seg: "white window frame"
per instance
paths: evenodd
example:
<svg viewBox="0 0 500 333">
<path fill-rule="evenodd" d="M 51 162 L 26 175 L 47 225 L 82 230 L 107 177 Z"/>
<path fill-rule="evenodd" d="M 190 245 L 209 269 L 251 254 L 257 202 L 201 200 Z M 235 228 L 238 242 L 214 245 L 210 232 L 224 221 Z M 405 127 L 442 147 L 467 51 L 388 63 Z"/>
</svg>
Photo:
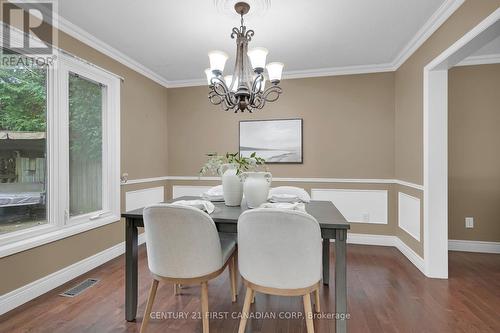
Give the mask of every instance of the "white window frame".
<svg viewBox="0 0 500 333">
<path fill-rule="evenodd" d="M 42 225 L 0 235 L 0 258 L 22 251 L 112 223 L 120 220 L 120 112 L 120 78 L 109 72 L 75 57 L 66 54 L 59 49 L 54 66 L 49 66 L 47 73 L 47 198 L 46 206 L 47 212 L 47 223 Z M 69 218 L 69 119 L 68 82 L 69 72 L 75 73 L 84 78 L 101 83 L 105 86 L 103 102 L 103 155 L 102 159 L 103 173 L 102 210 Z"/>
</svg>

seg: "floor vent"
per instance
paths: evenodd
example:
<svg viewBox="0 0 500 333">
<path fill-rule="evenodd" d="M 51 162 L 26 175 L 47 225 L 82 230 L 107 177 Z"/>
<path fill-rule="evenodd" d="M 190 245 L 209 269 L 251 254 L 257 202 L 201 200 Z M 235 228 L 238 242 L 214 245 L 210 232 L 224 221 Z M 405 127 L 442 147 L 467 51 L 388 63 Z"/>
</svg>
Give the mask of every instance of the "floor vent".
<svg viewBox="0 0 500 333">
<path fill-rule="evenodd" d="M 86 290 L 91 287 L 99 281 L 100 280 L 96 279 L 89 278 L 80 283 L 74 287 L 60 294 L 60 296 L 70 297 L 74 297 L 77 296 L 82 293 Z"/>
</svg>

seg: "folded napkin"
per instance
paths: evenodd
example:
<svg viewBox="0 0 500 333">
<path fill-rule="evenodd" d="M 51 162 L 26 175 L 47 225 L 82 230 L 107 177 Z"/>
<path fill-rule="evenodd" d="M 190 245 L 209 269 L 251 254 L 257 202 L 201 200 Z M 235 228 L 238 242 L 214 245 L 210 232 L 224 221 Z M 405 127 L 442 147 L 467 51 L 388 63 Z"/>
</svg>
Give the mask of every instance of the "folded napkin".
<svg viewBox="0 0 500 333">
<path fill-rule="evenodd" d="M 269 200 L 270 202 L 279 203 L 279 202 L 286 203 L 290 203 L 301 202 L 300 198 L 296 195 L 290 194 L 275 194 L 271 196 L 270 196 Z"/>
<path fill-rule="evenodd" d="M 194 207 L 204 211 L 210 214 L 215 210 L 215 206 L 209 201 L 203 200 L 180 200 L 172 203 L 172 204 L 177 205 Z"/>
<path fill-rule="evenodd" d="M 298 197 L 298 201 L 305 202 L 310 202 L 311 200 L 310 196 L 307 191 L 301 188 L 290 186 L 281 186 L 275 187 L 270 189 L 268 199 L 271 200 L 274 196 L 277 202 L 286 202 L 284 198 L 287 196 L 292 195 Z M 287 202 L 292 202 L 291 200 Z"/>
<path fill-rule="evenodd" d="M 209 190 L 205 192 L 200 196 L 204 199 L 210 201 L 223 201 L 224 199 L 223 194 L 223 190 L 222 185 L 218 185 L 209 189 Z"/>
<path fill-rule="evenodd" d="M 298 202 L 294 203 L 287 203 L 282 202 L 278 203 L 264 203 L 259 207 L 262 208 L 271 208 L 287 210 L 295 210 L 299 211 L 306 212 L 305 205 L 306 204 Z"/>
</svg>

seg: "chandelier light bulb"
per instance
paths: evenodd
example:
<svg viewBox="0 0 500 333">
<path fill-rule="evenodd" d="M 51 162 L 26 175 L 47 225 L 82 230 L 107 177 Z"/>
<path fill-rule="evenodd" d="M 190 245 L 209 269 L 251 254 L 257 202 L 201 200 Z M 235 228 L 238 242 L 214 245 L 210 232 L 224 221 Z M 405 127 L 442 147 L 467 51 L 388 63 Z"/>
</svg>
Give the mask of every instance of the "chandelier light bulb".
<svg viewBox="0 0 500 333">
<path fill-rule="evenodd" d="M 221 75 L 224 69 L 226 61 L 227 61 L 228 57 L 227 53 L 220 51 L 214 50 L 216 51 L 210 51 L 208 54 L 210 63 L 210 67 L 213 73 L 217 75 Z"/>
<path fill-rule="evenodd" d="M 259 73 L 263 72 L 266 62 L 266 58 L 268 54 L 268 50 L 266 48 L 260 47 L 255 47 L 257 48 L 250 49 L 247 53 L 247 54 L 250 59 L 252 66 L 254 70 L 255 71 Z"/>
<path fill-rule="evenodd" d="M 274 63 L 269 63 L 266 67 L 268 73 L 269 79 L 273 84 L 278 84 L 281 80 L 284 64 L 279 62 L 272 62 Z"/>
<path fill-rule="evenodd" d="M 214 76 L 214 74 L 213 74 L 211 69 L 210 68 L 206 68 L 208 69 L 204 69 L 206 70 L 204 71 L 206 76 L 208 85 L 212 85 L 211 80 Z"/>
</svg>

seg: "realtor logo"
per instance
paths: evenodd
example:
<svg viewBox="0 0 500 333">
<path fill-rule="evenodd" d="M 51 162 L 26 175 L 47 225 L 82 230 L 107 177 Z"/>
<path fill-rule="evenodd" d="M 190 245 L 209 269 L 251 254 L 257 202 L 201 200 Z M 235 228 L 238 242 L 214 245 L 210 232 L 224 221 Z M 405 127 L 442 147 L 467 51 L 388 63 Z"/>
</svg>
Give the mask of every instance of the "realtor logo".
<svg viewBox="0 0 500 333">
<path fill-rule="evenodd" d="M 2 31 L 2 47 L 7 49 L 13 52 L 25 55 L 51 55 L 53 52 L 54 37 L 53 20 L 53 3 L 49 1 L 38 1 L 18 1 L 2 2 L 2 18 L 3 24 Z"/>
</svg>

